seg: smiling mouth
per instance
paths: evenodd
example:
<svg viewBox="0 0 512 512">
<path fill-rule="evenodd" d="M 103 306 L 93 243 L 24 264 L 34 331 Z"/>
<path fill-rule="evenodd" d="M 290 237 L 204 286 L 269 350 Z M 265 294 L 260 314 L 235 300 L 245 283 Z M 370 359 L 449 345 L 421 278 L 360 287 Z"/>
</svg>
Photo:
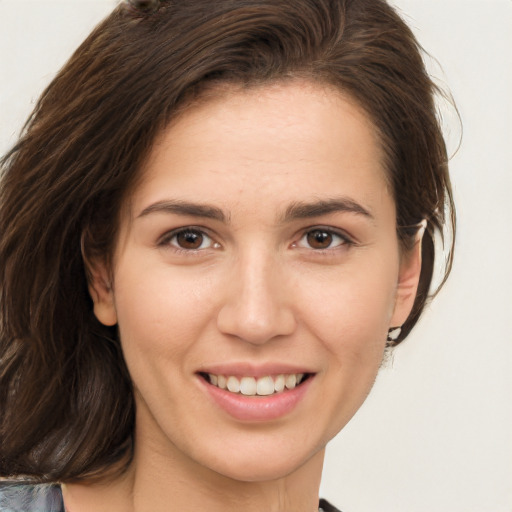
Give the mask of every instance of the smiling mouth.
<svg viewBox="0 0 512 512">
<path fill-rule="evenodd" d="M 312 374 L 305 373 L 291 374 L 281 374 L 273 376 L 266 376 L 258 378 L 247 376 L 239 377 L 235 376 L 217 375 L 209 373 L 201 373 L 199 375 L 211 385 L 234 394 L 249 396 L 268 396 L 285 392 L 294 389 L 305 382 Z"/>
</svg>

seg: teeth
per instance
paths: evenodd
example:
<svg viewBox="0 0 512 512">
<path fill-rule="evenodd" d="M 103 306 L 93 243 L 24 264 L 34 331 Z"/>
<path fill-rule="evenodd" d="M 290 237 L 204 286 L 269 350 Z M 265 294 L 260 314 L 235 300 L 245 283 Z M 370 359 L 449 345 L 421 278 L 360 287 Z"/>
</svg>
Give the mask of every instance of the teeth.
<svg viewBox="0 0 512 512">
<path fill-rule="evenodd" d="M 227 380 L 227 388 L 230 392 L 235 393 L 239 393 L 240 391 L 240 383 L 238 379 L 236 377 L 230 376 Z"/>
<path fill-rule="evenodd" d="M 226 376 L 222 375 L 208 374 L 208 377 L 211 384 L 222 389 L 226 389 L 233 393 L 240 393 L 246 396 L 268 396 L 273 394 L 282 392 L 286 389 L 291 390 L 301 383 L 304 378 L 304 373 L 299 374 L 289 374 L 285 375 L 281 374 L 274 377 L 268 376 L 261 377 L 257 379 L 253 377 L 243 377 L 240 379 L 234 376 Z"/>
<path fill-rule="evenodd" d="M 297 379 L 297 378 L 296 374 L 291 374 L 285 377 L 285 385 L 287 389 L 292 389 L 296 387 Z"/>
<path fill-rule="evenodd" d="M 257 394 L 261 396 L 267 396 L 273 394 L 275 390 L 274 386 L 274 382 L 272 378 L 270 376 L 266 376 L 268 377 L 259 378 L 257 382 Z"/>
<path fill-rule="evenodd" d="M 284 375 L 278 375 L 274 382 L 274 387 L 276 392 L 280 392 L 284 390 L 285 386 L 285 379 Z"/>
<path fill-rule="evenodd" d="M 243 377 L 240 382 L 240 391 L 243 395 L 252 396 L 256 394 L 257 390 L 257 384 L 255 379 L 251 377 Z"/>
<path fill-rule="evenodd" d="M 217 377 L 217 386 L 222 389 L 226 389 L 227 387 L 226 379 L 224 376 L 220 375 L 218 376 Z M 213 381 L 211 383 L 215 385 Z M 215 377 L 214 375 L 213 377 Z"/>
</svg>

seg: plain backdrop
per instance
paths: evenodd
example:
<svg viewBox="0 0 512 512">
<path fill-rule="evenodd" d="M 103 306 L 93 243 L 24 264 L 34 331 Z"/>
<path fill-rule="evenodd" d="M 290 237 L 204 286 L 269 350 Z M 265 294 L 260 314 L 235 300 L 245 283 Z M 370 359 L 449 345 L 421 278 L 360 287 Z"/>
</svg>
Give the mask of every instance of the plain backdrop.
<svg viewBox="0 0 512 512">
<path fill-rule="evenodd" d="M 345 512 L 512 512 L 512 99 L 512 0 L 394 0 L 426 50 L 438 60 L 428 59 L 435 79 L 449 87 L 460 111 L 463 128 L 462 145 L 450 161 L 459 220 L 456 259 L 453 274 L 406 343 L 396 349 L 390 363 L 381 371 L 371 395 L 359 413 L 328 447 L 322 493 Z M 0 0 L 0 154 L 13 144 L 38 95 L 93 26 L 118 3 L 112 0 Z M 442 110 L 451 154 L 455 153 L 461 131 L 457 117 L 446 105 Z"/>
</svg>

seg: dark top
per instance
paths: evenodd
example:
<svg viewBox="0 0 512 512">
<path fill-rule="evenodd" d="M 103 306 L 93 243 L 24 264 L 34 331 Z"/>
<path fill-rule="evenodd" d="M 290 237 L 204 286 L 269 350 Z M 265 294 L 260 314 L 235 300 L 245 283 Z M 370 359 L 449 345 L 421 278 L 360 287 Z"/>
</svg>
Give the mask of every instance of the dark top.
<svg viewBox="0 0 512 512">
<path fill-rule="evenodd" d="M 31 485 L 8 482 L 0 482 L 0 512 L 65 512 L 60 486 L 56 485 Z M 319 505 L 319 512 L 341 512 L 326 501 L 326 500 L 321 499 Z"/>
</svg>

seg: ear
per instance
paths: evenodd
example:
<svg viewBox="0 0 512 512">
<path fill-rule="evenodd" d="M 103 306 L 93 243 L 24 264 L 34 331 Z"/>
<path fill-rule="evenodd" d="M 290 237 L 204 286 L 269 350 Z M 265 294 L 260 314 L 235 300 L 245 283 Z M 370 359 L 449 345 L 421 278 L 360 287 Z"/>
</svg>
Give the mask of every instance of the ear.
<svg viewBox="0 0 512 512">
<path fill-rule="evenodd" d="M 94 313 L 99 322 L 107 326 L 113 326 L 117 324 L 117 315 L 115 307 L 114 296 L 109 272 L 105 261 L 88 258 L 84 249 L 83 239 L 82 242 L 82 254 L 87 276 L 89 293 L 93 301 L 94 307 Z"/>
<path fill-rule="evenodd" d="M 390 327 L 402 326 L 404 324 L 412 310 L 416 296 L 421 271 L 422 259 L 422 240 L 426 225 L 426 221 L 423 221 L 416 235 L 416 240 L 412 249 L 403 255 L 400 265 L 394 308 L 392 317 Z"/>
<path fill-rule="evenodd" d="M 113 290 L 105 268 L 97 265 L 95 269 L 90 269 L 89 292 L 94 304 L 94 313 L 99 322 L 107 326 L 113 326 L 117 324 L 117 315 L 115 307 Z"/>
</svg>

